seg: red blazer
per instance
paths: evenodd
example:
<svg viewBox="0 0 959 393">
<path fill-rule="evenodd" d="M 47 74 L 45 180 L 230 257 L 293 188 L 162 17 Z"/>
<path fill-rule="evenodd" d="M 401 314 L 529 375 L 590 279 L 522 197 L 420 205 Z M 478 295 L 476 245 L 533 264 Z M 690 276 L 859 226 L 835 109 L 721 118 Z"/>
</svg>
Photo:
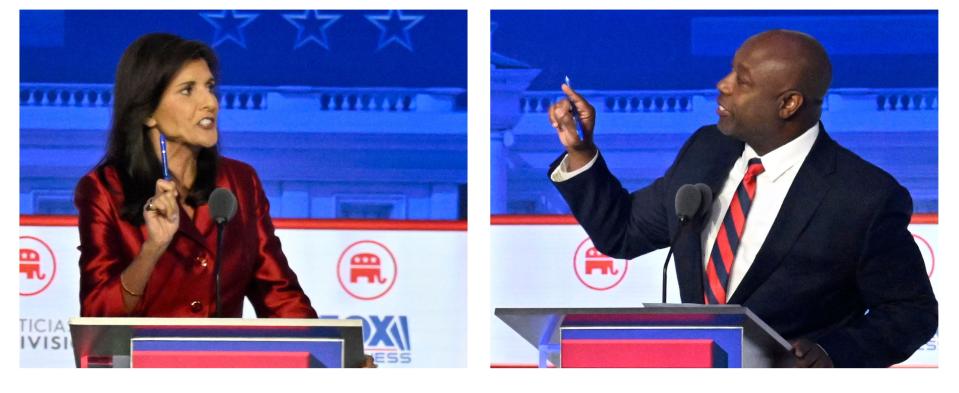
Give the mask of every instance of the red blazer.
<svg viewBox="0 0 959 393">
<path fill-rule="evenodd" d="M 84 176 L 76 186 L 75 203 L 79 211 L 80 257 L 81 283 L 80 287 L 81 315 L 87 317 L 141 316 L 146 317 L 210 317 L 215 307 L 214 272 L 216 241 L 216 228 L 206 204 L 196 207 L 192 222 L 181 208 L 180 226 L 167 249 L 158 261 L 137 307 L 128 315 L 123 306 L 120 274 L 138 254 L 147 233 L 145 225 L 137 227 L 121 219 L 122 189 L 115 167 L 105 167 L 105 184 L 94 170 Z M 238 204 L 237 213 L 224 229 L 221 277 L 221 298 L 224 317 L 242 317 L 243 297 L 248 297 L 258 317 L 315 318 L 316 314 L 283 253 L 269 215 L 269 203 L 254 169 L 245 163 L 221 157 L 218 166 L 216 186 L 230 189 L 236 196 Z"/>
</svg>

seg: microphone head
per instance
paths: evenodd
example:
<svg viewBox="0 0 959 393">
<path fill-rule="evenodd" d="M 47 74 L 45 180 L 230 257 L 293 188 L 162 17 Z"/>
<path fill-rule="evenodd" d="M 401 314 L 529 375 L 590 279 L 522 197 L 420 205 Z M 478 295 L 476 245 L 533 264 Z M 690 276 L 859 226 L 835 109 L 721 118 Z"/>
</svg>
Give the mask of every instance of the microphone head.
<svg viewBox="0 0 959 393">
<path fill-rule="evenodd" d="M 237 201 L 234 195 L 230 190 L 223 188 L 216 188 L 210 195 L 208 202 L 211 216 L 217 224 L 223 224 L 232 219 L 236 212 L 237 208 Z"/>
<path fill-rule="evenodd" d="M 677 217 L 684 223 L 691 219 L 697 214 L 700 209 L 703 197 L 702 192 L 697 186 L 690 184 L 685 184 L 678 189 L 675 198 L 675 208 Z"/>
<path fill-rule="evenodd" d="M 710 210 L 713 200 L 713 194 L 711 188 L 707 185 L 703 183 L 698 183 L 694 186 L 701 192 L 701 204 L 698 211 L 697 216 L 706 216 Z"/>
</svg>

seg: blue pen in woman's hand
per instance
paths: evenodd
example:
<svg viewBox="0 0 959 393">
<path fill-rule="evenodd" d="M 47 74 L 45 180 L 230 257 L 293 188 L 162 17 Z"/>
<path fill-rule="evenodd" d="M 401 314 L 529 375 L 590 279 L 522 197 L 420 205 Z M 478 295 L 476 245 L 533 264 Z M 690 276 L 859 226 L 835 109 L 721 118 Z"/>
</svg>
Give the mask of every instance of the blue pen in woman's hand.
<svg viewBox="0 0 959 393">
<path fill-rule="evenodd" d="M 163 176 L 165 180 L 170 180 L 170 176 L 168 166 L 166 140 L 165 136 L 161 133 L 159 137 L 162 162 L 163 170 Z"/>
<path fill-rule="evenodd" d="M 574 103 L 568 97 L 567 99 L 569 102 L 572 114 L 575 121 L 577 134 L 580 140 L 584 140 L 584 136 L 582 123 L 578 112 L 576 108 Z M 572 88 L 569 76 L 565 76 L 565 84 L 571 88 Z"/>
</svg>

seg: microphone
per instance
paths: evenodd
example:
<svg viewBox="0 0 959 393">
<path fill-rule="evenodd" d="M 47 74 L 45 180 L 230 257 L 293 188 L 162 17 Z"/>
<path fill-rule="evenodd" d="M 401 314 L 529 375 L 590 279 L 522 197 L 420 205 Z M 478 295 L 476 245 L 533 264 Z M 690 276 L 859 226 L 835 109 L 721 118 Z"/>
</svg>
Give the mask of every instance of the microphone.
<svg viewBox="0 0 959 393">
<path fill-rule="evenodd" d="M 219 226 L 231 220 L 235 214 L 237 209 L 237 200 L 230 190 L 223 188 L 217 188 L 211 192 L 208 202 L 210 213 L 214 220 Z"/>
<path fill-rule="evenodd" d="M 695 185 L 689 184 L 685 184 L 678 189 L 675 198 L 675 208 L 676 214 L 681 223 L 684 224 L 694 217 L 699 212 L 702 202 L 702 191 Z"/>
<path fill-rule="evenodd" d="M 215 317 L 221 317 L 220 275 L 221 267 L 221 262 L 222 236 L 225 224 L 231 220 L 235 214 L 237 209 L 237 201 L 234 195 L 230 190 L 223 188 L 217 188 L 209 195 L 208 204 L 211 215 L 217 225 L 217 235 L 215 265 Z"/>
<path fill-rule="evenodd" d="M 696 183 L 696 188 L 700 190 L 702 196 L 701 201 L 700 207 L 698 211 L 697 216 L 701 217 L 705 217 L 708 213 L 711 208 L 712 203 L 713 199 L 713 194 L 711 189 L 708 185 L 701 183 Z"/>
<path fill-rule="evenodd" d="M 662 279 L 662 303 L 666 303 L 667 297 L 667 274 L 669 261 L 672 254 L 672 247 L 687 223 L 699 217 L 703 217 L 709 211 L 712 201 L 712 192 L 708 185 L 701 183 L 694 184 L 686 184 L 680 187 L 677 192 L 675 198 L 675 211 L 680 223 L 680 226 L 670 243 L 670 248 L 664 263 Z"/>
</svg>

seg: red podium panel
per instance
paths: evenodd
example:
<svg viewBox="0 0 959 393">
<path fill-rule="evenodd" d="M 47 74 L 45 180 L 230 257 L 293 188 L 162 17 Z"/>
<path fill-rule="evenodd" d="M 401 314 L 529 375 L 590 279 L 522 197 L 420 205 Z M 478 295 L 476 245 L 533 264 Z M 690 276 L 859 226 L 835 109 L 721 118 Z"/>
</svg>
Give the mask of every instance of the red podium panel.
<svg viewBox="0 0 959 393">
<path fill-rule="evenodd" d="M 562 340 L 561 351 L 563 367 L 578 368 L 626 368 L 649 367 L 680 368 L 703 368 L 724 367 L 725 359 L 720 349 L 712 339 L 685 339 L 641 340 L 631 339 L 615 340 L 593 339 Z"/>
<path fill-rule="evenodd" d="M 311 364 L 310 360 L 311 354 L 307 352 L 273 352 L 251 351 L 209 351 L 205 352 L 191 351 L 133 351 L 131 357 L 133 367 L 140 368 L 309 368 Z"/>
</svg>

